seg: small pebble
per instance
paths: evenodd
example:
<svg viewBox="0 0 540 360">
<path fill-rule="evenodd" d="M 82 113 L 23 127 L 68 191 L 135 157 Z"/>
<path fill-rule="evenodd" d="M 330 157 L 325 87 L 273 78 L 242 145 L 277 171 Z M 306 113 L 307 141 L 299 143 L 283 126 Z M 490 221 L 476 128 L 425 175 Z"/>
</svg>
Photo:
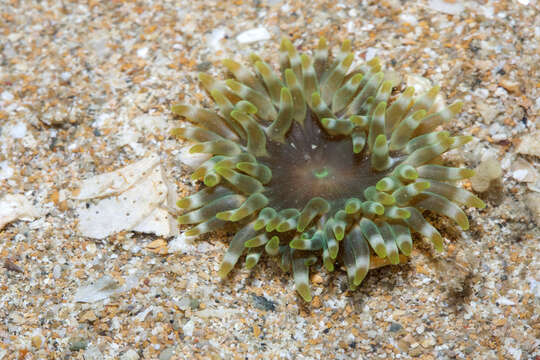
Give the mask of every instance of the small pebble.
<svg viewBox="0 0 540 360">
<path fill-rule="evenodd" d="M 3 91 L 0 96 L 2 100 L 6 101 L 10 101 L 14 99 L 14 98 L 13 94 L 7 91 Z"/>
<path fill-rule="evenodd" d="M 72 351 L 78 351 L 86 349 L 88 345 L 88 340 L 85 339 L 80 337 L 76 337 L 69 340 L 69 349 Z"/>
<path fill-rule="evenodd" d="M 58 264 L 56 264 L 53 268 L 53 277 L 56 279 L 60 278 L 61 274 L 61 266 Z"/>
<path fill-rule="evenodd" d="M 42 344 L 43 341 L 41 336 L 39 335 L 34 335 L 33 337 L 32 335 L 31 341 L 34 348 L 40 348 Z"/>
<path fill-rule="evenodd" d="M 99 349 L 96 345 L 92 345 L 88 347 L 84 353 L 84 360 L 101 360 L 103 359 L 103 355 Z"/>
<path fill-rule="evenodd" d="M 537 156 L 535 157 L 540 157 L 540 129 L 530 134 L 525 135 L 520 139 L 521 141 L 517 148 L 517 152 L 521 154 L 528 155 Z"/>
<path fill-rule="evenodd" d="M 138 354 L 135 350 L 131 349 L 130 349 L 125 352 L 125 353 L 121 355 L 120 360 L 137 360 L 139 359 L 139 355 Z"/>
<path fill-rule="evenodd" d="M 184 335 L 188 336 L 192 336 L 195 328 L 195 324 L 193 320 L 189 320 L 182 328 Z"/>
<path fill-rule="evenodd" d="M 429 348 L 435 345 L 436 343 L 435 339 L 433 336 L 429 335 L 427 335 L 421 342 L 420 344 L 425 348 Z"/>
<path fill-rule="evenodd" d="M 260 27 L 258 28 L 252 29 L 245 31 L 241 33 L 236 37 L 237 41 L 241 44 L 247 44 L 255 42 L 262 41 L 270 39 L 271 35 L 270 34 L 266 28 Z"/>
<path fill-rule="evenodd" d="M 320 284 L 324 281 L 322 277 L 318 274 L 314 274 L 312 277 L 312 282 L 316 284 Z"/>
<path fill-rule="evenodd" d="M 435 0 L 429 0 L 428 7 L 432 9 L 440 12 L 445 14 L 454 15 L 458 15 L 464 12 L 464 4 L 460 1 L 455 1 Z"/>
<path fill-rule="evenodd" d="M 252 294 L 252 298 L 254 306 L 259 309 L 261 310 L 270 311 L 275 311 L 276 309 L 276 304 L 274 301 L 270 300 L 263 296 L 259 296 L 255 294 Z"/>
<path fill-rule="evenodd" d="M 175 350 L 175 348 L 173 347 L 169 347 L 162 351 L 159 356 L 159 360 L 167 360 L 171 359 L 174 354 Z"/>
<path fill-rule="evenodd" d="M 525 203 L 527 207 L 533 216 L 534 221 L 536 222 L 537 226 L 540 226 L 540 194 L 538 193 L 529 193 L 531 194 L 527 194 L 526 198 Z"/>
<path fill-rule="evenodd" d="M 519 91 L 519 83 L 514 81 L 506 80 L 502 80 L 500 83 L 500 85 L 508 91 L 514 93 L 518 93 Z"/>
</svg>

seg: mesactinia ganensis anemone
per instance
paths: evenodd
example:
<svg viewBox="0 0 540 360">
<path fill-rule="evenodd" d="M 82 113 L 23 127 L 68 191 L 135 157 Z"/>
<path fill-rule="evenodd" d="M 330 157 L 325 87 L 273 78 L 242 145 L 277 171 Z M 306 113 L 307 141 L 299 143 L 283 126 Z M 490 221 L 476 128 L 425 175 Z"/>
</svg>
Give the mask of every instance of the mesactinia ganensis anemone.
<svg viewBox="0 0 540 360">
<path fill-rule="evenodd" d="M 351 70 L 353 59 L 349 40 L 345 42 L 334 58 L 330 57 L 325 38 L 319 41 L 313 57 L 299 53 L 288 39 L 282 39 L 280 51 L 281 77 L 256 54 L 251 56 L 253 71 L 232 60 L 222 61 L 235 78 L 222 81 L 200 73 L 200 80 L 216 104 L 216 111 L 180 104 L 173 106 L 172 111 L 190 121 L 189 125 L 173 130 L 176 136 L 195 142 L 188 152 L 207 154 L 207 159 L 192 173 L 192 179 L 203 181 L 205 186 L 198 192 L 179 201 L 177 205 L 186 212 L 178 218 L 179 223 L 193 225 L 185 234 L 193 236 L 221 229 L 226 223 L 234 223 L 237 230 L 220 265 L 219 276 L 225 277 L 244 253 L 246 268 L 254 267 L 264 254 L 277 258 L 281 268 L 292 272 L 296 289 L 305 301 L 310 301 L 309 268 L 320 257 L 325 268 L 331 272 L 338 263 L 346 268 L 351 289 L 357 288 L 365 277 L 375 257 L 386 258 L 390 264 L 400 263 L 400 253 L 409 257 L 412 247 L 411 230 L 430 240 L 437 251 L 443 251 L 442 235 L 422 216 L 424 209 L 451 218 L 464 230 L 469 228 L 467 217 L 458 205 L 482 208 L 485 204 L 471 193 L 454 185 L 455 181 L 472 176 L 472 170 L 441 166 L 441 155 L 470 141 L 470 136 L 453 136 L 437 129 L 461 111 L 461 101 L 436 110 L 434 103 L 440 87 L 436 86 L 423 94 L 416 94 L 413 86 L 393 94 L 392 81 L 386 81 L 379 60 L 375 58 Z"/>
</svg>

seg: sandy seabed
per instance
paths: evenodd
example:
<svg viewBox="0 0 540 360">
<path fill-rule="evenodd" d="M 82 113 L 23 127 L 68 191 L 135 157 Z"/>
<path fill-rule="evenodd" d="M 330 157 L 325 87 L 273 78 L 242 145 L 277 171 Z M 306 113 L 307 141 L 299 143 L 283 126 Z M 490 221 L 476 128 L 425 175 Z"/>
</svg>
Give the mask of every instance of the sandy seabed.
<svg viewBox="0 0 540 360">
<path fill-rule="evenodd" d="M 0 212 L 0 359 L 333 359 L 540 359 L 540 230 L 540 152 L 540 6 L 535 0 L 312 1 L 27 1 L 5 0 L 0 3 L 0 192 L 4 207 Z M 199 71 L 224 76 L 223 57 L 244 61 L 254 51 L 277 67 L 280 37 L 289 36 L 298 49 L 309 51 L 320 35 L 336 46 L 349 37 L 357 59 L 381 58 L 387 69 L 404 79 L 411 74 L 439 83 L 448 101 L 463 99 L 464 111 L 448 130 L 475 136 L 475 140 L 447 157 L 452 163 L 474 168 L 487 161 L 501 169 L 480 195 L 488 204 L 484 210 L 467 210 L 472 229 L 460 233 L 447 219 L 436 219 L 445 239 L 445 252 L 437 254 L 419 238 L 408 264 L 372 270 L 358 291 L 349 292 L 344 270 L 328 274 L 318 265 L 312 271 L 314 300 L 308 305 L 295 293 L 292 280 L 271 261 L 263 260 L 252 272 L 238 267 L 225 282 L 219 281 L 216 270 L 227 245 L 227 234 L 212 234 L 190 245 L 172 230 L 149 234 L 127 228 L 98 240 L 80 234 L 82 201 L 75 198 L 82 180 L 116 170 L 157 153 L 163 176 L 180 196 L 194 190 L 187 168 L 178 161 L 182 143 L 167 132 L 181 120 L 173 117 L 169 106 L 180 101 L 208 106 L 210 102 L 196 79 Z"/>
</svg>

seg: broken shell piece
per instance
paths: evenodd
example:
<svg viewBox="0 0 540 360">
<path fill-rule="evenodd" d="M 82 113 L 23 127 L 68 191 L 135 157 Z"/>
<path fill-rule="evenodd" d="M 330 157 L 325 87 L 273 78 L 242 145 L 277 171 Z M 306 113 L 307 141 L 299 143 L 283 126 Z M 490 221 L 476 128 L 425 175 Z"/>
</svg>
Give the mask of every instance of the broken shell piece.
<svg viewBox="0 0 540 360">
<path fill-rule="evenodd" d="M 536 193 L 531 193 L 526 196 L 525 202 L 527 207 L 530 211 L 533 216 L 535 223 L 540 226 L 540 194 Z"/>
<path fill-rule="evenodd" d="M 78 289 L 74 296 L 74 301 L 77 302 L 91 303 L 103 300 L 129 290 L 137 285 L 139 279 L 134 275 L 126 278 L 123 286 L 109 275 L 105 275 L 97 280 L 96 281 Z"/>
<path fill-rule="evenodd" d="M 537 181 L 539 177 L 538 172 L 530 163 L 523 159 L 518 159 L 512 163 L 511 169 L 513 178 L 520 182 L 533 183 Z"/>
<path fill-rule="evenodd" d="M 73 194 L 73 199 L 80 200 L 84 200 L 108 196 L 121 193 L 125 191 L 139 181 L 141 178 L 149 175 L 149 171 L 155 167 L 159 162 L 159 158 L 155 153 L 139 161 L 112 172 L 98 175 L 83 181 L 80 185 L 80 189 Z"/>
<path fill-rule="evenodd" d="M 95 203 L 81 204 L 77 210 L 81 235 L 97 239 L 101 239 L 121 231 L 136 231 L 155 234 L 166 237 L 177 235 L 178 231 L 177 225 L 173 215 L 169 213 L 167 209 L 173 208 L 176 201 L 176 194 L 175 187 L 168 182 L 157 155 L 153 155 L 113 172 L 99 175 L 83 182 L 80 189 L 74 199 L 97 199 Z"/>
<path fill-rule="evenodd" d="M 537 156 L 535 157 L 540 157 L 540 131 L 537 131 L 531 134 L 526 135 L 521 138 L 521 142 L 517 148 L 517 152 L 521 154 L 528 155 Z"/>
<path fill-rule="evenodd" d="M 31 202 L 22 195 L 19 194 L 15 195 L 8 194 L 0 199 L 0 230 L 7 224 L 14 221 L 19 219 L 29 221 L 35 218 L 41 216 L 39 212 L 31 203 Z"/>
</svg>

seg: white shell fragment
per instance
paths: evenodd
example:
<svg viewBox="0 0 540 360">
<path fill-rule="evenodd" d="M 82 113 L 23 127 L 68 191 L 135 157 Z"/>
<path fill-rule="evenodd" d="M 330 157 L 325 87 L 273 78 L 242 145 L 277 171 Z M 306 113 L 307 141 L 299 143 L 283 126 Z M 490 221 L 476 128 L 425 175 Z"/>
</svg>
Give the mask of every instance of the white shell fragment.
<svg viewBox="0 0 540 360">
<path fill-rule="evenodd" d="M 194 242 L 195 237 L 188 237 L 183 232 L 168 243 L 168 253 L 187 253 L 191 252 L 195 249 Z"/>
<path fill-rule="evenodd" d="M 138 279 L 135 277 L 128 277 L 123 285 L 121 285 L 114 279 L 108 275 L 105 275 L 93 283 L 84 287 L 79 288 L 74 297 L 74 301 L 77 302 L 91 303 L 106 299 L 112 296 L 129 290 L 137 285 Z"/>
<path fill-rule="evenodd" d="M 534 183 L 539 179 L 539 175 L 537 170 L 531 164 L 526 161 L 522 159 L 516 159 L 512 164 L 511 170 L 513 178 L 520 182 Z"/>
<path fill-rule="evenodd" d="M 31 204 L 31 202 L 22 195 L 19 194 L 15 195 L 8 194 L 0 199 L 0 230 L 7 224 L 16 220 L 22 219 L 28 221 L 32 220 L 40 215 L 38 210 Z"/>
<path fill-rule="evenodd" d="M 521 142 L 517 148 L 517 152 L 521 154 L 528 155 L 537 156 L 535 157 L 540 157 L 540 131 L 536 131 L 536 132 L 526 135 L 521 138 Z"/>
<path fill-rule="evenodd" d="M 14 173 L 14 170 L 10 167 L 8 162 L 7 161 L 4 161 L 0 162 L 0 180 L 8 179 L 12 177 Z"/>
<path fill-rule="evenodd" d="M 540 225 L 540 194 L 536 193 L 529 193 L 526 197 L 525 202 L 527 207 L 530 211 L 533 216 L 534 220 L 539 227 Z"/>
<path fill-rule="evenodd" d="M 429 0 L 428 7 L 436 11 L 447 14 L 452 15 L 459 15 L 466 9 L 461 1 L 451 1 L 453 2 L 442 0 Z"/>
<path fill-rule="evenodd" d="M 165 133 L 168 127 L 167 118 L 162 115 L 152 115 L 144 114 L 132 119 L 137 129 L 143 134 L 148 133 Z"/>
<path fill-rule="evenodd" d="M 232 309 L 221 307 L 214 309 L 206 309 L 195 312 L 194 315 L 205 319 L 214 317 L 219 318 L 225 318 L 234 315 L 239 314 L 243 311 L 236 309 Z"/>
<path fill-rule="evenodd" d="M 112 172 L 98 175 L 83 181 L 78 192 L 73 194 L 73 199 L 80 200 L 86 200 L 101 197 L 105 197 L 116 194 L 122 193 L 139 181 L 143 177 L 148 176 L 150 170 L 154 168 L 159 162 L 159 157 L 153 153 L 152 155 L 139 161 Z"/>
<path fill-rule="evenodd" d="M 72 198 L 80 200 L 99 199 L 94 203 L 81 203 L 77 210 L 79 218 L 79 228 L 81 235 L 97 239 L 101 239 L 121 231 L 135 231 L 149 233 L 167 237 L 177 235 L 178 231 L 174 217 L 169 213 L 167 209 L 173 208 L 176 201 L 176 192 L 173 185 L 168 182 L 157 155 L 152 155 L 135 163 L 110 173 L 103 174 L 83 181 L 79 190 Z"/>
<path fill-rule="evenodd" d="M 271 37 L 271 35 L 266 28 L 262 27 L 252 29 L 248 30 L 241 33 L 236 37 L 237 41 L 241 44 L 245 44 L 252 43 L 260 41 L 269 40 Z"/>
</svg>

